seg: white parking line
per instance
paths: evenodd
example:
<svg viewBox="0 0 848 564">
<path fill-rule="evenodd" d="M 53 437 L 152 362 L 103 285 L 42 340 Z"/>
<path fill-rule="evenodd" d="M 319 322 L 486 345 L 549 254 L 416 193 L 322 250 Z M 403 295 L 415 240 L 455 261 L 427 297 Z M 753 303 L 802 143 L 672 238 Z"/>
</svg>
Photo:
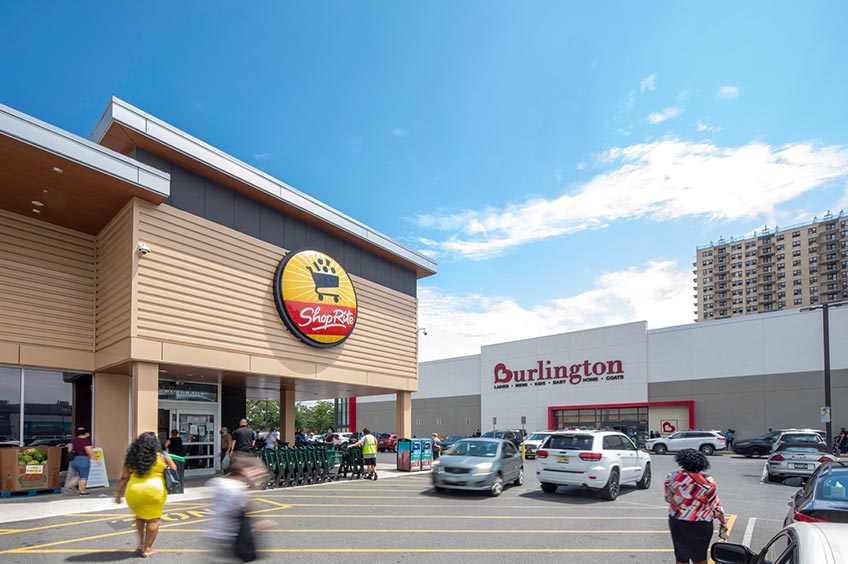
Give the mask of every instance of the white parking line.
<svg viewBox="0 0 848 564">
<path fill-rule="evenodd" d="M 748 519 L 742 542 L 743 545 L 749 547 L 752 539 L 754 529 L 757 518 L 752 517 Z"/>
</svg>

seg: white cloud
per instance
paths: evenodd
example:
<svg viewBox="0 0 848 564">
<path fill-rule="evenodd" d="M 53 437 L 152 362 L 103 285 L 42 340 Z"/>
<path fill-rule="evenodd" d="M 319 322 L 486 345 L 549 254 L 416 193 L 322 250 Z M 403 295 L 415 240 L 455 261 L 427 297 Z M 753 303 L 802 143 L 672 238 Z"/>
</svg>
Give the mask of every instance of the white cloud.
<svg viewBox="0 0 848 564">
<path fill-rule="evenodd" d="M 660 112 L 651 113 L 647 118 L 647 121 L 652 124 L 657 124 L 677 117 L 683 113 L 683 111 L 680 107 L 674 106 L 665 108 Z"/>
<path fill-rule="evenodd" d="M 737 87 L 727 85 L 729 86 L 724 86 L 719 89 L 716 94 L 716 98 L 721 99 L 736 99 L 739 95 L 740 89 Z"/>
<path fill-rule="evenodd" d="M 657 75 L 653 74 L 640 81 L 640 92 L 653 91 L 656 89 L 656 76 Z"/>
<path fill-rule="evenodd" d="M 253 155 L 254 160 L 259 161 L 265 161 L 270 159 L 272 155 L 269 153 L 264 152 L 262 153 L 258 153 Z"/>
<path fill-rule="evenodd" d="M 444 240 L 420 239 L 422 246 L 440 253 L 474 259 L 485 259 L 519 246 L 594 228 L 603 228 L 613 222 L 644 218 L 660 221 L 697 216 L 726 220 L 774 216 L 776 206 L 836 180 L 848 177 L 848 148 L 840 146 L 817 146 L 811 142 L 776 147 L 755 141 L 741 147 L 721 148 L 709 142 L 691 142 L 671 137 L 659 141 L 612 149 L 596 159 L 606 170 L 558 197 L 551 199 L 536 198 L 503 207 L 463 211 L 451 214 L 437 213 L 420 215 L 415 219 L 422 227 L 454 233 Z"/>
<path fill-rule="evenodd" d="M 390 130 L 390 134 L 393 136 L 397 138 L 403 138 L 408 137 L 409 133 L 406 129 L 399 127 L 397 127 Z"/>
<path fill-rule="evenodd" d="M 602 275 L 596 280 L 594 289 L 572 296 L 551 300 L 527 309 L 510 296 L 450 295 L 428 286 L 419 287 L 419 325 L 428 328 L 428 336 L 421 337 L 419 353 L 421 361 L 480 353 L 481 345 L 511 341 L 627 322 L 647 320 L 651 328 L 691 323 L 693 302 L 691 276 L 689 271 L 670 261 L 651 261 L 646 264 Z"/>
<path fill-rule="evenodd" d="M 698 119 L 696 126 L 698 132 L 718 132 L 722 130 L 722 128 L 718 126 L 714 126 L 710 124 L 702 122 Z"/>
</svg>

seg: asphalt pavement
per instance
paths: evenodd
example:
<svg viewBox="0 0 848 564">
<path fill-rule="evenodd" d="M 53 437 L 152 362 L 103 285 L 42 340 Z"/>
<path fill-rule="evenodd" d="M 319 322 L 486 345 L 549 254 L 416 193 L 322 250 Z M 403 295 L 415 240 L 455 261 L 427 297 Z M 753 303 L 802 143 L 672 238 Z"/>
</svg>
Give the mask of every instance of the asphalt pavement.
<svg viewBox="0 0 848 564">
<path fill-rule="evenodd" d="M 381 454 L 382 471 L 379 481 L 347 480 L 312 486 L 254 492 L 250 513 L 268 527 L 258 537 L 263 560 L 308 563 L 342 562 L 346 564 L 455 562 L 465 564 L 500 562 L 579 563 L 652 563 L 673 561 L 662 484 L 663 477 L 675 467 L 673 456 L 653 456 L 654 482 L 648 491 L 625 486 L 617 502 L 602 501 L 596 493 L 565 487 L 550 495 L 542 492 L 535 477 L 535 462 L 525 461 L 525 486 L 507 488 L 499 498 L 469 492 L 437 493 L 431 487 L 429 473 L 401 473 L 384 470 L 391 467 L 392 455 Z M 58 516 L 0 524 L 0 561 L 20 563 L 105 562 L 136 559 L 133 518 L 126 506 L 94 500 L 95 511 L 78 510 Z M 788 501 L 796 489 L 780 484 L 761 484 L 764 460 L 715 455 L 711 460 L 720 495 L 731 522 L 731 543 L 747 539 L 752 548 L 760 549 L 782 525 Z M 197 489 L 190 500 L 178 495 L 169 498 L 152 559 L 174 563 L 209 562 L 212 555 L 202 537 L 211 517 L 210 502 Z"/>
</svg>

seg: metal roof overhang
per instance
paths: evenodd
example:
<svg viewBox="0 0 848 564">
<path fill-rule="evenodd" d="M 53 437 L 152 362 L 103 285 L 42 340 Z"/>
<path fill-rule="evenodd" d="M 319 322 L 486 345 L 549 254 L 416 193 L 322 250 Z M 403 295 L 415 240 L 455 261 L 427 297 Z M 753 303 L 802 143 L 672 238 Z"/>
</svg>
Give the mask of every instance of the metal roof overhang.
<svg viewBox="0 0 848 564">
<path fill-rule="evenodd" d="M 374 253 L 415 272 L 419 279 L 437 273 L 437 262 L 398 243 L 392 239 L 261 171 L 256 169 L 119 99 L 113 97 L 90 137 L 91 140 L 122 153 L 129 153 L 135 146 L 159 155 L 178 165 L 211 179 L 254 199 L 365 248 Z"/>
<path fill-rule="evenodd" d="M 128 157 L 0 104 L 0 208 L 93 235 L 97 234 L 131 198 L 137 197 L 159 204 L 170 195 L 170 175 L 138 162 Z"/>
</svg>

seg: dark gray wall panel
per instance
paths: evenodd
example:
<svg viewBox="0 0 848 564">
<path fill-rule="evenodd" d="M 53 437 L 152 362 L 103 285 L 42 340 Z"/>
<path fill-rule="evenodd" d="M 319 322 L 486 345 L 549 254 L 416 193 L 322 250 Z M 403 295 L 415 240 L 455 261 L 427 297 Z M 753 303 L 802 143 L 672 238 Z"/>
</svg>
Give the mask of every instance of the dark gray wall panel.
<svg viewBox="0 0 848 564">
<path fill-rule="evenodd" d="M 239 231 L 252 237 L 261 239 L 261 211 L 262 206 L 257 202 L 248 198 L 240 193 L 234 192 L 234 228 Z"/>
<path fill-rule="evenodd" d="M 314 226 L 306 225 L 305 230 L 306 228 L 305 247 L 317 249 L 327 252 L 327 243 L 328 235 Z"/>
<path fill-rule="evenodd" d="M 391 263 L 380 257 L 376 257 L 377 270 L 376 277 L 376 282 L 385 286 L 391 287 L 392 278 L 391 275 Z"/>
<path fill-rule="evenodd" d="M 306 246 L 306 225 L 301 221 L 287 216 L 285 223 L 285 238 L 288 249 L 298 249 Z"/>
<path fill-rule="evenodd" d="M 285 233 L 285 216 L 273 209 L 261 206 L 261 233 L 260 238 L 265 241 L 288 249 L 293 248 L 286 246 Z"/>
<path fill-rule="evenodd" d="M 376 281 L 377 275 L 377 257 L 369 253 L 363 253 L 359 275 L 367 279 Z"/>
<path fill-rule="evenodd" d="M 156 168 L 169 174 L 171 173 L 172 167 L 171 162 L 159 156 L 142 149 L 136 148 L 131 156 L 137 160 L 143 163 Z"/>
<path fill-rule="evenodd" d="M 325 246 L 326 251 L 329 255 L 337 260 L 344 260 L 344 242 L 332 235 L 327 235 Z M 347 264 L 342 264 L 346 271 L 350 273 L 349 269 Z"/>
<path fill-rule="evenodd" d="M 205 217 L 205 183 L 204 178 L 178 166 L 173 165 L 171 174 L 172 182 L 171 200 L 173 205 L 178 208 L 201 217 Z M 174 187 L 179 187 L 175 191 Z"/>
<path fill-rule="evenodd" d="M 211 181 L 207 180 L 205 186 L 206 190 L 205 195 L 205 208 L 206 218 L 219 224 L 230 228 L 234 228 L 234 192 L 231 190 Z"/>
<path fill-rule="evenodd" d="M 353 274 L 360 275 L 363 252 L 360 248 L 346 241 L 344 243 L 344 266 L 347 272 Z"/>
</svg>

